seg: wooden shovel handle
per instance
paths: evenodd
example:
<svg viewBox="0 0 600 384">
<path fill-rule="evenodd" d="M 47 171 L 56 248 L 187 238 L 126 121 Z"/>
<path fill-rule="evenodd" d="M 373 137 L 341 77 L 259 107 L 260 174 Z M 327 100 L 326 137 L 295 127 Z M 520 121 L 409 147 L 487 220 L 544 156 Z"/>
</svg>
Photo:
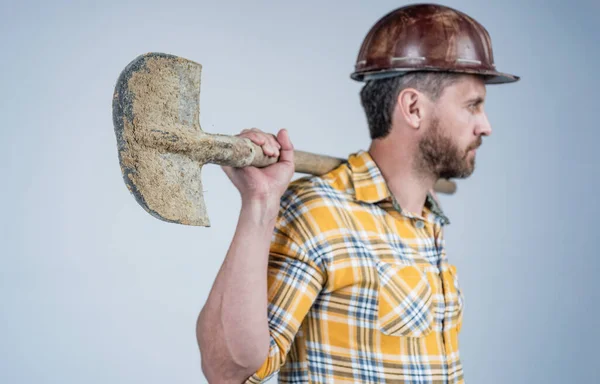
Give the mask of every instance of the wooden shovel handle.
<svg viewBox="0 0 600 384">
<path fill-rule="evenodd" d="M 336 168 L 346 160 L 334 157 L 295 150 L 294 154 L 295 172 L 315 175 L 319 176 L 327 173 Z M 278 161 L 276 158 L 265 156 L 261 148 L 252 143 L 255 154 L 251 165 L 257 167 L 265 167 Z M 434 191 L 446 194 L 453 194 L 456 190 L 456 184 L 452 181 L 444 179 L 439 179 L 434 186 Z"/>
</svg>

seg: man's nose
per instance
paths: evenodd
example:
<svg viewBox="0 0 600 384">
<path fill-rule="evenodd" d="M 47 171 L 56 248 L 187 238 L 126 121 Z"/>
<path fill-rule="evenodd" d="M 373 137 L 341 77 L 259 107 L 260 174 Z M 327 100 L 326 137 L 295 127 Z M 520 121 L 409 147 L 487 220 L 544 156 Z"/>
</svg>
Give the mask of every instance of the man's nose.
<svg viewBox="0 0 600 384">
<path fill-rule="evenodd" d="M 491 135 L 492 131 L 491 125 L 488 119 L 487 115 L 488 114 L 484 112 L 481 116 L 479 123 L 476 128 L 477 132 L 475 132 L 479 135 L 487 136 Z"/>
</svg>

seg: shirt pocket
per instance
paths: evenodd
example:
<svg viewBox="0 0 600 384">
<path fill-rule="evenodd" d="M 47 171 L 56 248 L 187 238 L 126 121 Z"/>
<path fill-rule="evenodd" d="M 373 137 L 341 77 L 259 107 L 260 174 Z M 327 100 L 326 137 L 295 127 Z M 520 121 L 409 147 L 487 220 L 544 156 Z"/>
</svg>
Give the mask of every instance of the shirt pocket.
<svg viewBox="0 0 600 384">
<path fill-rule="evenodd" d="M 461 330 L 463 321 L 464 301 L 464 296 L 460 285 L 456 266 L 448 264 L 448 267 L 442 272 L 443 276 L 445 304 L 444 328 L 449 329 L 455 327 L 458 333 Z"/>
<path fill-rule="evenodd" d="M 393 265 L 385 263 L 380 263 L 377 269 L 379 279 L 377 312 L 377 320 L 379 328 L 384 334 L 392 336 L 415 337 L 427 336 L 432 330 L 434 319 L 432 309 L 433 296 L 431 287 L 425 274 L 415 266 L 407 265 Z"/>
</svg>

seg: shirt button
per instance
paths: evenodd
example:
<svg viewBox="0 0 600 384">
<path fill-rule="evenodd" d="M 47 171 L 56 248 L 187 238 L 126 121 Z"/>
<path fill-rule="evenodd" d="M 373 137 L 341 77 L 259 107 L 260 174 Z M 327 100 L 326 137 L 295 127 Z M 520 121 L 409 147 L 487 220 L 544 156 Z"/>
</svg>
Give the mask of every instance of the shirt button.
<svg viewBox="0 0 600 384">
<path fill-rule="evenodd" d="M 417 220 L 415 224 L 416 228 L 420 229 L 424 228 L 425 224 L 422 220 Z"/>
</svg>

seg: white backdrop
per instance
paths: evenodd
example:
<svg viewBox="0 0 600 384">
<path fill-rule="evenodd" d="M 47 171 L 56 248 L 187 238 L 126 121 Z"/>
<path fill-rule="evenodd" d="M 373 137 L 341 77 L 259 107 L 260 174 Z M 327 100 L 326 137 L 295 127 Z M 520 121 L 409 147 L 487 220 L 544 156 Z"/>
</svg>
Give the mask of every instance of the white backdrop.
<svg viewBox="0 0 600 384">
<path fill-rule="evenodd" d="M 158 50 L 202 63 L 201 124 L 205 131 L 233 134 L 252 126 L 271 132 L 286 126 L 297 149 L 343 157 L 369 145 L 368 132 L 358 96 L 360 85 L 349 78 L 362 39 L 376 19 L 405 3 L 392 1 L 306 1 L 302 2 L 232 1 L 159 1 L 47 2 L 39 1 L 2 2 L 0 13 L 1 146 L 3 220 L 0 229 L 0 383 L 203 383 L 194 324 L 232 238 L 240 205 L 238 194 L 217 165 L 204 167 L 203 177 L 212 228 L 198 228 L 164 223 L 148 215 L 129 194 L 121 178 L 112 123 L 111 99 L 116 79 L 127 63 L 141 53 Z M 597 23 L 600 7 L 592 1 L 460 1 L 444 2 L 477 18 L 491 33 L 498 69 L 523 76 L 518 84 L 488 87 L 487 109 L 494 131 L 478 153 L 478 167 L 471 179 L 459 181 L 457 194 L 440 198 L 451 223 L 446 233 L 449 259 L 458 266 L 466 299 L 464 325 L 460 341 L 467 383 L 587 383 L 600 381 L 595 365 L 600 339 L 597 323 L 599 291 L 594 280 L 600 270 L 597 240 L 598 224 L 598 79 L 594 70 L 599 60 Z"/>
</svg>

